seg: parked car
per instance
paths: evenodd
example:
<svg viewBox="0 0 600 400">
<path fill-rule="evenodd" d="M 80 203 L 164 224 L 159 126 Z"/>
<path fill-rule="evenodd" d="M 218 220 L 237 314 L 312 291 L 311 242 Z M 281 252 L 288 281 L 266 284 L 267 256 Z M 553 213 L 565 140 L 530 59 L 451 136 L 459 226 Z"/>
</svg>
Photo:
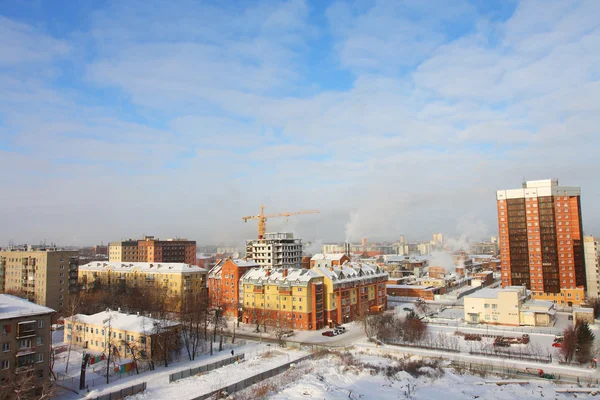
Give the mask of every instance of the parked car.
<svg viewBox="0 0 600 400">
<path fill-rule="evenodd" d="M 500 339 L 501 340 L 496 339 L 493 344 L 494 346 L 501 347 L 510 347 L 511 343 L 508 341 L 507 341 Z"/>
<path fill-rule="evenodd" d="M 562 335 L 555 335 L 554 342 L 559 343 L 560 343 L 564 340 L 564 336 Z"/>
<path fill-rule="evenodd" d="M 561 348 L 562 346 L 562 342 L 554 342 L 552 345 L 552 347 Z"/>
<path fill-rule="evenodd" d="M 403 310 L 404 311 L 408 312 L 412 311 L 412 309 L 408 307 L 404 307 Z"/>
<path fill-rule="evenodd" d="M 346 331 L 344 330 L 340 330 L 342 329 L 335 328 L 334 331 L 335 334 L 340 335 L 338 334 L 342 334 Z"/>
<path fill-rule="evenodd" d="M 322 333 L 323 336 L 327 336 L 331 337 L 334 336 L 334 332 L 332 331 L 326 331 Z"/>
<path fill-rule="evenodd" d="M 334 329 L 339 330 L 343 332 L 346 332 L 346 328 L 343 326 L 338 326 Z"/>
</svg>

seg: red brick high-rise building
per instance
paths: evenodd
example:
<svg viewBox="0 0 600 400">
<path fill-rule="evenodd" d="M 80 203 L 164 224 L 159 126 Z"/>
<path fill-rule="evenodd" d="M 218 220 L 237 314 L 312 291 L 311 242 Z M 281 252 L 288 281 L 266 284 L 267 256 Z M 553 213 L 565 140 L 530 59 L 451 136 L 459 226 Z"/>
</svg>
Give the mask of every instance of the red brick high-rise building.
<svg viewBox="0 0 600 400">
<path fill-rule="evenodd" d="M 533 297 L 546 300 L 550 300 L 562 305 L 570 306 L 580 304 L 584 299 L 586 280 L 583 247 L 583 235 L 580 196 L 581 192 L 579 187 L 564 187 L 558 185 L 558 180 L 524 181 L 522 188 L 497 191 L 498 222 L 502 279 L 502 286 L 525 286 L 533 292 Z"/>
</svg>

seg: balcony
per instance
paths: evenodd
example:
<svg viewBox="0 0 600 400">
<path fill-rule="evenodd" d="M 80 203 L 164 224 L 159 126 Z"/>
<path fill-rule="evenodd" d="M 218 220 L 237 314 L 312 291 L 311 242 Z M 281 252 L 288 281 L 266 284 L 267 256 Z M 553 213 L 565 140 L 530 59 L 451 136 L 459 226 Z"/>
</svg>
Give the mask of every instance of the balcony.
<svg viewBox="0 0 600 400">
<path fill-rule="evenodd" d="M 20 322 L 18 325 L 16 338 L 19 339 L 28 337 L 32 337 L 36 336 L 36 321 L 29 321 L 25 322 Z"/>
</svg>

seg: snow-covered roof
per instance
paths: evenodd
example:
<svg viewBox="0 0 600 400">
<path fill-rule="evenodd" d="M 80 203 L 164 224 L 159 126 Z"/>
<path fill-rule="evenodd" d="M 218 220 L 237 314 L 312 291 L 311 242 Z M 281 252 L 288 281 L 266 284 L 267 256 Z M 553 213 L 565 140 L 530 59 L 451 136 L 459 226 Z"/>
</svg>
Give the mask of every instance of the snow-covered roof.
<svg viewBox="0 0 600 400">
<path fill-rule="evenodd" d="M 525 288 L 518 286 L 509 286 L 504 288 L 485 288 L 477 291 L 465 297 L 474 298 L 483 298 L 498 299 L 499 293 L 504 292 L 514 292 L 521 293 Z"/>
<path fill-rule="evenodd" d="M 338 261 L 342 259 L 346 254 L 344 253 L 337 253 L 333 254 L 315 254 L 311 259 L 311 261 L 322 260 L 333 260 Z"/>
<path fill-rule="evenodd" d="M 426 290 L 433 290 L 436 288 L 432 286 L 412 285 L 400 285 L 388 284 L 387 283 L 386 288 L 399 289 L 405 289 Z"/>
<path fill-rule="evenodd" d="M 220 279 L 222 272 L 222 268 L 226 261 L 230 261 L 239 267 L 245 267 L 243 268 L 252 267 L 260 267 L 260 265 L 252 260 L 234 259 L 231 260 L 225 259 L 223 260 L 219 260 L 214 267 L 210 269 L 209 274 L 209 278 L 215 278 Z"/>
<path fill-rule="evenodd" d="M 156 262 L 152 263 L 146 262 L 91 262 L 78 267 L 80 271 L 105 271 L 110 270 L 116 272 L 148 272 L 161 274 L 162 273 L 168 274 L 185 273 L 207 272 L 206 268 L 199 267 L 194 265 L 182 263 L 170 263 Z"/>
<path fill-rule="evenodd" d="M 4 294 L 0 294 L 0 320 L 5 319 L 25 316 L 42 315 L 56 312 L 53 309 L 30 302 L 27 300 L 12 295 Z"/>
<path fill-rule="evenodd" d="M 361 263 L 359 262 L 354 261 L 350 262 L 345 262 L 342 266 L 326 267 L 315 267 L 314 269 L 331 280 L 334 284 L 339 283 L 343 283 L 355 281 L 359 281 L 365 279 L 383 277 L 387 280 L 388 274 L 380 267 L 374 264 Z"/>
<path fill-rule="evenodd" d="M 243 283 L 247 282 L 268 284 L 271 283 L 275 284 L 288 283 L 291 285 L 298 284 L 306 284 L 312 279 L 321 277 L 322 276 L 310 269 L 292 268 L 287 268 L 287 276 L 284 276 L 284 268 L 280 268 L 270 269 L 262 267 L 258 267 L 247 271 L 239 280 Z"/>
<path fill-rule="evenodd" d="M 162 326 L 175 326 L 180 324 L 173 322 L 169 322 L 165 323 L 153 318 L 135 314 L 128 314 L 117 311 L 110 310 L 97 313 L 92 315 L 78 314 L 73 317 L 65 318 L 65 321 L 73 322 L 74 319 L 77 323 L 83 323 L 91 325 L 104 326 L 108 326 L 108 318 L 111 318 L 110 324 L 112 329 L 123 330 L 125 331 L 149 334 L 153 331 L 155 324 L 160 322 Z"/>
<path fill-rule="evenodd" d="M 554 309 L 555 305 L 556 304 L 551 301 L 537 300 L 530 300 L 524 303 L 523 302 L 521 309 L 525 311 L 547 311 L 553 309 Z"/>
</svg>

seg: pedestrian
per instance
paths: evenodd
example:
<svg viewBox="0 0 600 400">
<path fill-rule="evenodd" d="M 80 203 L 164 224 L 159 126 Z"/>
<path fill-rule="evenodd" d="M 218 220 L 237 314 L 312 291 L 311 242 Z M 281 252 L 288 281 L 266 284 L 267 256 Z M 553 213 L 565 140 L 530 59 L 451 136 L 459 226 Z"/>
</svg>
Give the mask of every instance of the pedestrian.
<svg viewBox="0 0 600 400">
<path fill-rule="evenodd" d="M 597 366 L 598 358 L 596 357 L 593 359 L 594 363 L 594 368 L 598 367 Z"/>
<path fill-rule="evenodd" d="M 234 356 L 234 351 L 232 348 L 231 353 L 231 355 Z"/>
</svg>

